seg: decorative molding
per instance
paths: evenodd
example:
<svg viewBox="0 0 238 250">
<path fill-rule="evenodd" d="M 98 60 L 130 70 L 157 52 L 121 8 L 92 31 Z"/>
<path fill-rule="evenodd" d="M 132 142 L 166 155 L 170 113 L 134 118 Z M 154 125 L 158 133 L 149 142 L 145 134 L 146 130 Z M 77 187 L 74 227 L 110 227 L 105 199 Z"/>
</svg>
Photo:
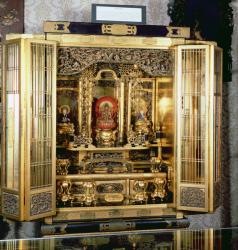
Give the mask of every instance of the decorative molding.
<svg viewBox="0 0 238 250">
<path fill-rule="evenodd" d="M 52 201 L 53 197 L 52 193 L 48 192 L 43 193 L 33 194 L 31 197 L 31 205 L 30 214 L 31 216 L 38 215 L 44 213 L 51 212 L 52 210 Z"/>
<path fill-rule="evenodd" d="M 85 193 L 85 189 L 83 185 L 83 182 L 73 182 L 71 188 L 70 192 L 74 195 L 84 194 Z"/>
<path fill-rule="evenodd" d="M 70 33 L 69 28 L 68 28 L 70 24 L 70 22 L 50 22 L 44 21 L 43 26 L 44 33 L 45 32 L 49 32 L 66 33 Z"/>
<path fill-rule="evenodd" d="M 113 153 L 109 152 L 103 153 L 99 152 L 101 153 L 93 153 L 93 158 L 96 159 L 102 159 L 104 160 L 105 158 L 110 159 L 122 159 L 123 157 L 123 153 L 119 152 Z"/>
<path fill-rule="evenodd" d="M 71 164 L 69 159 L 57 159 L 56 162 L 56 171 L 57 175 L 67 175 L 68 173 L 68 169 L 70 165 Z"/>
<path fill-rule="evenodd" d="M 137 33 L 137 27 L 132 25 L 120 24 L 103 24 L 102 27 L 102 34 L 119 35 L 136 35 Z"/>
<path fill-rule="evenodd" d="M 134 64 L 136 65 L 147 73 L 152 76 L 168 76 L 172 75 L 173 71 L 173 54 L 172 50 L 163 50 L 147 49 L 109 48 L 91 48 L 69 47 L 60 47 L 58 51 L 58 73 L 61 75 L 68 75 L 79 74 L 90 66 L 96 63 L 113 63 Z"/>
<path fill-rule="evenodd" d="M 99 184 L 96 188 L 97 192 L 100 193 L 121 193 L 123 190 L 124 189 L 123 184 L 119 183 L 106 183 L 102 184 Z"/>
</svg>

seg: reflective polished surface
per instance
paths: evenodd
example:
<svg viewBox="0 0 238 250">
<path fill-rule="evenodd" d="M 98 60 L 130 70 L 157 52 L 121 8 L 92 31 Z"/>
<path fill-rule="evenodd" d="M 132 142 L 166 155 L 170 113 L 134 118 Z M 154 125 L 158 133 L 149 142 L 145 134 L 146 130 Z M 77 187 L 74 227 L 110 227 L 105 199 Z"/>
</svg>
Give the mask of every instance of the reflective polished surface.
<svg viewBox="0 0 238 250">
<path fill-rule="evenodd" d="M 215 250 L 224 249 L 238 249 L 238 228 L 229 228 L 225 229 L 221 229 L 213 230 L 215 229 L 195 230 L 168 230 L 164 231 L 160 230 L 148 230 L 142 231 L 92 234 L 84 234 L 73 236 L 61 237 L 43 238 L 39 239 L 19 240 L 0 241 L 0 250 L 7 249 L 11 250 L 24 249 L 44 249 L 71 250 L 75 249 L 79 250 L 110 249 L 119 250 L 140 249 L 151 250 L 149 249 L 170 250 L 178 249 L 187 250 L 204 250 L 217 249 Z"/>
</svg>

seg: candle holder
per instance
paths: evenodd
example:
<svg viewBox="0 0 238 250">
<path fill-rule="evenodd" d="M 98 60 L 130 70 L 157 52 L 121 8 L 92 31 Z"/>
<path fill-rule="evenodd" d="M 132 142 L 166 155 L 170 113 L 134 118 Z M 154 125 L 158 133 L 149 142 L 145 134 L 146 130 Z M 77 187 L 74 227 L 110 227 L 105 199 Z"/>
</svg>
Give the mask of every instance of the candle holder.
<svg viewBox="0 0 238 250">
<path fill-rule="evenodd" d="M 166 128 L 166 126 L 164 124 L 160 123 L 157 130 L 155 132 L 155 136 L 157 143 L 167 143 Z"/>
</svg>

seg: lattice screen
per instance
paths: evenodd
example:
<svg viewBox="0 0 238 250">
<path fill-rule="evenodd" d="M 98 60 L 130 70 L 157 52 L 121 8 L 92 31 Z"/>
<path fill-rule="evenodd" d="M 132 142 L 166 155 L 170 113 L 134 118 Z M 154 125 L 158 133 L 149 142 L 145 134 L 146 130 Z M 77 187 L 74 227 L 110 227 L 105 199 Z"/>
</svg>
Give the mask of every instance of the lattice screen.
<svg viewBox="0 0 238 250">
<path fill-rule="evenodd" d="M 31 142 L 32 146 L 31 157 L 31 188 L 37 188 L 46 186 L 51 185 L 52 181 L 52 109 L 52 105 L 51 101 L 52 97 L 52 75 L 53 45 L 49 45 L 43 44 L 31 43 L 32 61 L 32 127 L 32 137 Z"/>
<path fill-rule="evenodd" d="M 182 97 L 181 128 L 181 147 L 182 145 L 181 154 L 181 182 L 186 183 L 203 184 L 205 176 L 205 161 L 206 119 L 206 106 L 205 83 L 205 49 L 187 49 L 182 51 L 182 76 L 181 93 Z"/>
</svg>

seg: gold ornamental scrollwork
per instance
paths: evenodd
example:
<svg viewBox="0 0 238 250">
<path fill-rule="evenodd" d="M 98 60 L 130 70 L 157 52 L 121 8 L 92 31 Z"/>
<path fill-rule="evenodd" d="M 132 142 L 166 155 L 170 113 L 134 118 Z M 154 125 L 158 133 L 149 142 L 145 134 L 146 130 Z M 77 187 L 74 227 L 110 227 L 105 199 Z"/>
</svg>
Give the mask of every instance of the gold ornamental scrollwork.
<svg viewBox="0 0 238 250">
<path fill-rule="evenodd" d="M 145 146 L 146 144 L 146 135 L 142 132 L 141 131 L 137 132 L 133 131 L 132 126 L 131 126 L 129 131 L 128 134 L 127 138 L 128 142 L 129 145 L 138 146 Z"/>
<path fill-rule="evenodd" d="M 139 181 L 135 181 L 133 187 L 133 191 L 136 193 L 132 196 L 132 200 L 133 204 L 135 202 L 144 203 L 142 202 L 147 202 L 148 196 L 146 190 L 148 186 L 148 183 L 142 180 L 137 180 Z"/>
<path fill-rule="evenodd" d="M 74 124 L 70 123 L 58 123 L 57 126 L 57 131 L 59 135 L 66 134 L 74 134 L 75 130 L 74 128 Z"/>
<path fill-rule="evenodd" d="M 167 193 L 166 189 L 167 185 L 167 181 L 166 178 L 155 178 L 153 183 L 155 187 L 155 189 L 153 193 L 151 195 L 152 199 L 159 198 L 162 200 L 166 197 Z"/>
<path fill-rule="evenodd" d="M 84 71 L 92 65 L 98 63 L 123 64 L 136 65 L 148 74 L 152 76 L 171 76 L 173 73 L 173 51 L 168 49 L 146 49 L 124 48 L 91 48 L 69 47 L 60 47 L 58 51 L 58 75 L 71 75 L 78 74 Z"/>
<path fill-rule="evenodd" d="M 119 24 L 103 24 L 102 27 L 102 32 L 103 34 L 118 35 L 136 35 L 137 33 L 137 27 L 133 25 Z"/>
<path fill-rule="evenodd" d="M 68 159 L 57 159 L 56 162 L 56 171 L 57 175 L 67 175 L 68 173 L 68 168 L 70 165 L 70 160 Z"/>
<path fill-rule="evenodd" d="M 95 147 L 92 144 L 93 141 L 91 137 L 89 137 L 89 132 L 88 134 L 85 128 L 83 128 L 81 132 L 80 132 L 78 136 L 74 136 L 74 141 L 69 143 L 69 148 L 80 147 L 86 147 L 90 146 L 91 147 Z"/>
<path fill-rule="evenodd" d="M 113 130 L 96 130 L 97 134 L 96 138 L 98 145 L 100 145 L 102 147 L 110 147 L 114 146 L 115 142 L 117 138 L 116 135 L 118 132 L 117 130 L 111 131 Z"/>
<path fill-rule="evenodd" d="M 105 194 L 104 198 L 106 202 L 111 203 L 118 203 L 123 202 L 124 198 L 124 195 L 120 193 L 114 193 L 110 194 Z"/>
<path fill-rule="evenodd" d="M 122 184 L 120 183 L 108 183 L 110 184 L 105 183 L 103 184 L 101 184 L 97 186 L 97 192 L 100 193 L 120 193 L 122 192 L 124 188 Z"/>
<path fill-rule="evenodd" d="M 69 201 L 72 201 L 74 198 L 72 194 L 71 193 L 71 189 L 72 185 L 71 181 L 67 180 L 63 180 L 65 181 L 58 181 L 57 184 L 57 200 L 62 202 L 65 203 Z"/>
<path fill-rule="evenodd" d="M 95 188 L 96 186 L 94 182 L 84 182 L 83 185 L 83 187 L 85 191 L 84 192 L 84 196 L 83 194 L 82 200 L 86 206 L 90 206 L 96 204 Z"/>
<path fill-rule="evenodd" d="M 79 90 L 80 88 L 79 95 L 80 120 L 79 129 L 80 129 L 79 133 L 80 133 L 79 137 L 80 138 L 75 138 L 77 142 L 75 143 L 78 143 L 89 146 L 92 142 L 91 137 L 91 124 L 92 108 L 93 96 L 94 78 L 94 74 L 93 69 L 89 68 L 90 69 L 86 69 L 80 77 L 79 82 Z M 81 137 L 83 141 L 78 142 Z"/>
<path fill-rule="evenodd" d="M 93 158 L 96 159 L 103 159 L 101 160 L 108 159 L 122 159 L 123 157 L 123 153 L 119 152 L 113 153 L 114 152 L 109 152 L 103 153 L 99 152 L 101 153 L 93 153 Z"/>
</svg>

